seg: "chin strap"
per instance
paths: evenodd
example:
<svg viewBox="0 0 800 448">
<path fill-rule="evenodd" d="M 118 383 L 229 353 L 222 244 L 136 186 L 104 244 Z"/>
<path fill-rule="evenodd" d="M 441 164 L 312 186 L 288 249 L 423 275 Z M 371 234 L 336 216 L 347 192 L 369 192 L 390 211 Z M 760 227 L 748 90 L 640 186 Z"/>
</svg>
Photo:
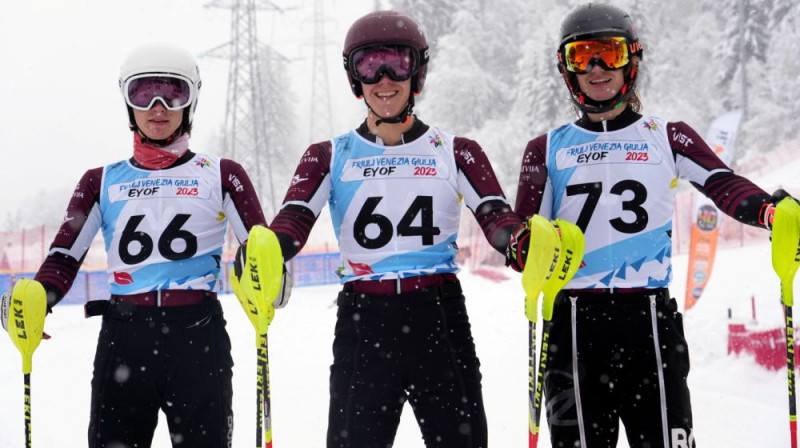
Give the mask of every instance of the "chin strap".
<svg viewBox="0 0 800 448">
<path fill-rule="evenodd" d="M 412 114 L 413 110 L 414 102 L 414 96 L 412 93 L 406 106 L 401 113 L 393 117 L 386 118 L 382 117 L 373 109 L 365 99 L 364 101 L 368 108 L 373 114 L 379 118 L 376 122 L 376 127 L 383 123 L 397 124 L 401 123 L 405 124 L 409 119 Z"/>
</svg>

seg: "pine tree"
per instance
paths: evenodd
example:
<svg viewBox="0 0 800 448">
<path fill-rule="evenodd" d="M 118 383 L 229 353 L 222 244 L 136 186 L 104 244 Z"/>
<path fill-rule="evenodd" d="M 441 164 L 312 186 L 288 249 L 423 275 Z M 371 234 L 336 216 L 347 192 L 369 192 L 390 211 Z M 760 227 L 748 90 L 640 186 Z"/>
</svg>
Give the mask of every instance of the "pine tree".
<svg viewBox="0 0 800 448">
<path fill-rule="evenodd" d="M 418 109 L 424 119 L 455 133 L 462 134 L 479 127 L 485 121 L 500 114 L 506 103 L 507 88 L 493 76 L 485 57 L 498 51 L 497 42 L 486 38 L 484 17 L 477 15 L 479 0 L 470 0 L 461 5 L 463 9 L 455 14 L 453 32 L 439 39 L 437 47 L 430 62 L 426 86 Z"/>
<path fill-rule="evenodd" d="M 435 1 L 425 0 L 390 0 L 390 8 L 407 15 L 417 22 L 422 28 L 425 34 L 432 52 L 436 53 L 436 49 L 439 38 L 452 32 L 453 15 L 458 11 L 459 2 L 454 2 L 450 0 L 439 0 Z"/>
</svg>

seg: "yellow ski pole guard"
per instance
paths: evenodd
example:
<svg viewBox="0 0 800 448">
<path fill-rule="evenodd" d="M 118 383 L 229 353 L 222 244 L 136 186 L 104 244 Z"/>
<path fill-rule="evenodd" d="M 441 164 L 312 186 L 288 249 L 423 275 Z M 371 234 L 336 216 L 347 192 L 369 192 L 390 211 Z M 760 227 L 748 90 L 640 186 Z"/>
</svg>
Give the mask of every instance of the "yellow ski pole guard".
<svg viewBox="0 0 800 448">
<path fill-rule="evenodd" d="M 8 318 L 8 334 L 14 344 L 21 353 L 23 361 L 23 374 L 31 374 L 32 366 L 32 355 L 42 340 L 45 317 L 47 312 L 47 306 L 46 293 L 42 285 L 37 281 L 23 278 L 18 281 L 12 291 L 10 306 L 10 314 Z"/>
<path fill-rule="evenodd" d="M 528 227 L 531 233 L 529 247 L 524 269 L 522 275 L 522 283 L 526 296 L 525 310 L 526 316 L 530 322 L 536 323 L 538 319 L 538 304 L 539 296 L 546 282 L 554 271 L 559 262 L 561 243 L 556 229 L 551 222 L 539 215 L 535 215 L 528 220 Z"/>
<path fill-rule="evenodd" d="M 258 225 L 251 228 L 247 245 L 247 266 L 248 272 L 244 276 L 248 278 L 255 305 L 258 309 L 258 313 L 261 317 L 257 329 L 259 334 L 265 333 L 274 316 L 273 300 L 280 294 L 283 271 L 283 258 L 278 238 L 273 231 L 263 226 Z"/>
<path fill-rule="evenodd" d="M 573 223 L 560 219 L 555 219 L 554 223 L 560 234 L 561 248 L 561 253 L 559 258 L 559 262 L 550 278 L 545 282 L 544 289 L 544 298 L 542 312 L 543 318 L 548 321 L 552 319 L 553 307 L 556 296 L 573 277 L 581 265 L 585 248 L 585 239 L 583 234 L 579 227 Z"/>
<path fill-rule="evenodd" d="M 783 303 L 788 306 L 793 306 L 793 280 L 800 264 L 800 205 L 789 197 L 779 203 L 776 207 L 772 229 L 772 261 L 773 267 L 781 282 L 781 294 Z"/>
</svg>

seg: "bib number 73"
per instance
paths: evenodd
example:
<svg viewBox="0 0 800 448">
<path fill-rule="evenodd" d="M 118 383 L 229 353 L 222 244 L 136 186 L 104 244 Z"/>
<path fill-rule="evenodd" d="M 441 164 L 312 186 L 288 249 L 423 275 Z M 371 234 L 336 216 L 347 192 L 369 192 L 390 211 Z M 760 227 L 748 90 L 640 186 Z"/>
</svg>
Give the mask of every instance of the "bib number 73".
<svg viewBox="0 0 800 448">
<path fill-rule="evenodd" d="M 353 229 L 353 236 L 359 245 L 367 249 L 378 249 L 389 243 L 396 232 L 392 222 L 388 217 L 374 212 L 384 197 L 369 197 L 365 201 L 354 222 Z M 434 236 L 441 234 L 440 228 L 433 225 L 433 196 L 417 196 L 406 211 L 396 227 L 397 236 L 419 236 L 423 246 L 429 246 L 434 244 Z M 377 225 L 378 232 L 376 236 L 367 236 L 367 228 L 372 224 Z M 419 225 L 412 225 L 417 216 L 421 216 Z"/>
<path fill-rule="evenodd" d="M 628 179 L 618 182 L 611 187 L 609 193 L 620 196 L 629 191 L 633 193 L 633 197 L 621 203 L 622 210 L 631 212 L 636 216 L 633 222 L 626 221 L 619 217 L 609 220 L 610 225 L 619 232 L 629 234 L 637 233 L 645 229 L 650 219 L 646 209 L 642 207 L 647 198 L 647 188 L 638 181 Z M 566 196 L 588 195 L 576 223 L 581 230 L 585 233 L 603 191 L 603 185 L 600 181 L 591 183 L 577 184 L 566 186 Z"/>
</svg>

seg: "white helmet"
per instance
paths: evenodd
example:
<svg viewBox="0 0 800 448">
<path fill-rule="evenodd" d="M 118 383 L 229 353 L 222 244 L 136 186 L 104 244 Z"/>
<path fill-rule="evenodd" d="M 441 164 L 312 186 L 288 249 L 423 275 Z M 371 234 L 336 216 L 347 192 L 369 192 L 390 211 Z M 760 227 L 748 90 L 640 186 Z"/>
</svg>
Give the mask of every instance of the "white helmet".
<svg viewBox="0 0 800 448">
<path fill-rule="evenodd" d="M 184 78 L 190 83 L 191 99 L 185 119 L 187 126 L 191 124 L 201 83 L 198 64 L 194 56 L 183 48 L 167 43 L 152 43 L 138 47 L 129 53 L 120 67 L 119 86 L 123 96 L 127 103 L 126 86 L 126 81 L 133 77 L 150 74 L 177 75 Z M 134 124 L 130 106 L 128 106 L 131 123 Z"/>
</svg>

